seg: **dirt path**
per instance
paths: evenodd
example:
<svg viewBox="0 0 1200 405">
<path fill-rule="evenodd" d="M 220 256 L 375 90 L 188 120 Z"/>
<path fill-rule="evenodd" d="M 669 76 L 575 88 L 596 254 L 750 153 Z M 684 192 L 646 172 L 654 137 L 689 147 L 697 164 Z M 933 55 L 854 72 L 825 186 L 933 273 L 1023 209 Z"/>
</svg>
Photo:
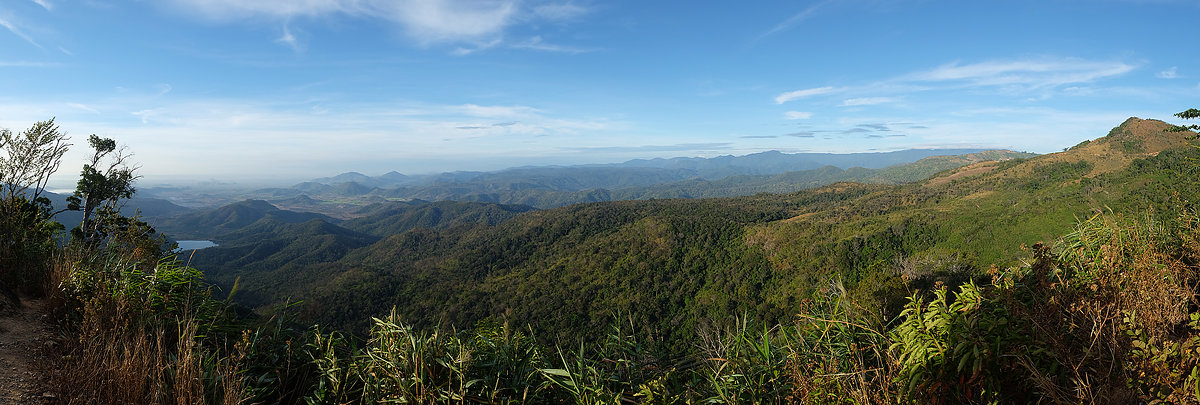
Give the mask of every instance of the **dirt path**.
<svg viewBox="0 0 1200 405">
<path fill-rule="evenodd" d="M 22 300 L 23 305 L 13 313 L 0 315 L 0 404 L 47 404 L 55 399 L 49 391 L 44 377 L 46 368 L 50 363 L 46 352 L 55 345 L 45 312 L 47 303 L 43 300 Z"/>
</svg>

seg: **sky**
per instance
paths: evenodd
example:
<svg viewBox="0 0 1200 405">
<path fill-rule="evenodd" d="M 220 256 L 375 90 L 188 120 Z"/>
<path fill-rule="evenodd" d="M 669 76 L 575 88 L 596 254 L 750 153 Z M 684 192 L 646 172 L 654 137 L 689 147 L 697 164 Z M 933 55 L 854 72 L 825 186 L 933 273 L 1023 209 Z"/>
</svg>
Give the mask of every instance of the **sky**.
<svg viewBox="0 0 1200 405">
<path fill-rule="evenodd" d="M 87 134 L 113 138 L 126 147 L 147 183 L 195 180 L 307 179 L 355 170 L 373 176 L 393 170 L 410 174 L 534 165 L 604 163 L 655 157 L 741 155 L 771 150 L 786 152 L 866 152 L 921 148 L 998 148 L 1047 153 L 1098 137 L 1130 116 L 1180 122 L 1170 115 L 1200 105 L 1200 55 L 1196 54 L 1194 20 L 1200 13 L 1196 0 L 978 0 L 658 1 L 510 0 L 3 0 L 0 4 L 0 127 L 18 131 L 52 116 L 74 143 L 55 182 L 71 185 L 87 154 Z"/>
</svg>

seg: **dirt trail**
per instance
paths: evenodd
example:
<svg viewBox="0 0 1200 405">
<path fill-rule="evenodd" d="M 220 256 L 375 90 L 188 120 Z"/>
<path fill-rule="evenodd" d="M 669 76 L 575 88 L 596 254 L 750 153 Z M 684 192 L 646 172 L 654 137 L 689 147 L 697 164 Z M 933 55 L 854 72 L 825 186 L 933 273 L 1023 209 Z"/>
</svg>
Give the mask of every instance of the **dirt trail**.
<svg viewBox="0 0 1200 405">
<path fill-rule="evenodd" d="M 50 363 L 47 353 L 57 344 L 54 340 L 45 310 L 47 305 L 46 299 L 22 300 L 23 305 L 12 313 L 0 315 L 0 404 L 45 404 L 53 402 L 55 398 L 49 391 L 45 378 L 45 374 Z"/>
</svg>

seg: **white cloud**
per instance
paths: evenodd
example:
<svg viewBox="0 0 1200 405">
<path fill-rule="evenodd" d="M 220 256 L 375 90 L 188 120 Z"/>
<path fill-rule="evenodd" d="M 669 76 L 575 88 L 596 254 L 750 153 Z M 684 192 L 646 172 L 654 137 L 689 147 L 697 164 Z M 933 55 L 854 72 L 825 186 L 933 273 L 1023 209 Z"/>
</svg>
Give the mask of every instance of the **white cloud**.
<svg viewBox="0 0 1200 405">
<path fill-rule="evenodd" d="M 97 114 L 101 113 L 99 111 L 93 108 L 83 104 L 77 103 L 67 103 L 68 106 L 73 107 L 78 109 L 96 114 Z"/>
<path fill-rule="evenodd" d="M 438 43 L 474 43 L 476 47 L 455 51 L 463 54 L 486 48 L 478 46 L 502 37 L 506 29 L 516 24 L 534 21 L 559 21 L 577 18 L 587 13 L 588 8 L 570 3 L 558 4 L 543 4 L 526 9 L 519 0 L 260 0 L 168 0 L 169 3 L 188 12 L 217 20 L 233 20 L 263 18 L 279 21 L 289 21 L 297 17 L 321 17 L 338 15 L 385 20 L 396 24 L 411 38 L 423 46 Z M 289 45 L 292 41 L 286 32 L 279 42 Z"/>
<path fill-rule="evenodd" d="M 274 41 L 280 43 L 287 46 L 297 53 L 303 50 L 302 45 L 298 41 L 296 37 L 291 33 L 289 26 L 285 24 L 282 30 L 281 36 Z"/>
<path fill-rule="evenodd" d="M 510 47 L 517 49 L 525 49 L 552 52 L 571 53 L 580 53 L 589 52 L 589 50 L 578 48 L 547 43 L 543 41 L 542 37 L 538 36 L 535 36 L 527 40 L 511 44 Z"/>
<path fill-rule="evenodd" d="M 806 89 L 782 93 L 775 98 L 776 103 L 780 104 L 800 98 L 811 96 L 831 93 L 837 91 L 837 89 L 830 86 L 816 88 Z"/>
<path fill-rule="evenodd" d="M 812 113 L 810 112 L 789 111 L 785 113 L 785 117 L 790 120 L 795 120 L 808 119 L 812 117 Z"/>
<path fill-rule="evenodd" d="M 497 38 L 492 40 L 484 42 L 479 42 L 471 45 L 471 47 L 458 47 L 450 53 L 457 56 L 463 56 L 493 48 L 502 44 L 504 40 Z"/>
<path fill-rule="evenodd" d="M 624 135 L 630 131 L 630 123 L 593 117 L 558 114 L 530 106 L 471 104 L 450 105 L 403 101 L 389 103 L 298 100 L 288 97 L 247 99 L 156 97 L 155 88 L 112 92 L 111 97 L 59 100 L 48 94 L 44 100 L 7 98 L 0 94 L 0 127 L 23 128 L 35 121 L 56 115 L 67 133 L 96 134 L 116 139 L 137 154 L 136 160 L 147 175 L 162 176 L 202 173 L 208 176 L 283 175 L 291 176 L 328 175 L 327 171 L 370 170 L 416 172 L 479 169 L 493 169 L 561 158 L 560 148 L 578 145 L 581 139 L 594 140 Z M 70 185 L 77 172 L 63 171 L 54 181 Z M 81 152 L 63 161 L 72 162 L 85 160 Z M 483 127 L 478 130 L 462 130 L 467 126 Z"/>
<path fill-rule="evenodd" d="M 830 1 L 826 0 L 812 5 L 801 11 L 791 16 L 771 29 L 761 35 L 756 39 L 760 40 L 786 30 L 808 19 L 822 7 Z"/>
<path fill-rule="evenodd" d="M 144 110 L 134 111 L 129 114 L 136 116 L 140 118 L 142 124 L 149 124 L 152 119 L 155 118 L 164 111 L 161 109 L 142 109 Z"/>
<path fill-rule="evenodd" d="M 1159 72 L 1156 76 L 1163 79 L 1173 79 L 1178 78 L 1177 67 L 1174 66 L 1166 70 Z"/>
<path fill-rule="evenodd" d="M 43 48 L 40 44 L 36 42 L 33 38 L 26 34 L 15 24 L 8 20 L 0 18 L 0 26 L 5 28 L 15 35 L 19 37 L 29 43 L 39 48 Z"/>
<path fill-rule="evenodd" d="M 526 117 L 538 114 L 539 110 L 531 107 L 523 106 L 483 106 L 472 104 L 466 104 L 464 105 L 449 107 L 450 111 L 467 115 L 472 117 L 491 118 L 513 118 Z"/>
<path fill-rule="evenodd" d="M 545 4 L 532 7 L 532 11 L 535 15 L 552 20 L 572 20 L 587 14 L 591 11 L 585 7 L 570 3 L 562 4 Z"/>
<path fill-rule="evenodd" d="M 1052 87 L 1067 84 L 1086 83 L 1099 79 L 1117 76 L 1133 70 L 1135 66 L 1121 62 L 1101 62 L 1076 59 L 1064 59 L 1052 60 L 1037 60 L 993 61 L 963 65 L 956 62 L 944 65 L 928 71 L 920 72 L 901 78 L 902 81 L 945 82 L 965 82 L 970 85 L 979 86 L 1024 86 L 1032 88 Z"/>
<path fill-rule="evenodd" d="M 857 106 L 874 105 L 888 103 L 895 101 L 895 98 L 885 97 L 866 97 L 862 98 L 853 98 L 844 100 L 840 106 L 846 107 L 851 106 Z"/>
<path fill-rule="evenodd" d="M 51 3 L 47 0 L 31 0 L 35 3 L 42 7 L 48 11 L 52 11 L 54 7 L 52 3 Z"/>
<path fill-rule="evenodd" d="M 423 44 L 442 42 L 453 42 L 490 37 L 501 33 L 503 29 L 515 22 L 518 9 L 515 1 L 469 0 L 411 0 L 407 1 L 371 1 L 371 13 L 402 24 L 409 35 Z"/>
<path fill-rule="evenodd" d="M 0 61 L 0 67 L 56 67 L 63 66 L 59 63 L 53 62 L 40 62 L 18 61 L 14 61 L 10 62 L 6 61 Z"/>
</svg>

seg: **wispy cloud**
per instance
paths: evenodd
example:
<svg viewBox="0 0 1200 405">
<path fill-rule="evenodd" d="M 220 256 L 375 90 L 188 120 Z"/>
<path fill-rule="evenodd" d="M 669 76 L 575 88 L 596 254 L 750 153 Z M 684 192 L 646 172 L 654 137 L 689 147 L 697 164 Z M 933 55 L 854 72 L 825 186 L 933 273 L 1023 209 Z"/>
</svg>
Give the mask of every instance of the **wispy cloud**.
<svg viewBox="0 0 1200 405">
<path fill-rule="evenodd" d="M 5 28 L 12 33 L 17 36 L 29 43 L 39 48 L 44 48 L 30 36 L 21 30 L 18 26 L 7 19 L 0 17 L 0 26 Z"/>
<path fill-rule="evenodd" d="M 421 0 L 399 1 L 384 0 L 366 2 L 369 6 L 366 12 L 401 24 L 409 35 L 423 44 L 469 40 L 493 36 L 500 33 L 507 27 L 516 21 L 518 11 L 517 2 L 509 0 L 500 1 L 458 0 Z"/>
<path fill-rule="evenodd" d="M 784 114 L 786 119 L 793 120 L 798 120 L 809 119 L 813 116 L 811 112 L 789 111 Z"/>
<path fill-rule="evenodd" d="M 548 43 L 543 40 L 541 36 L 535 36 L 526 40 L 513 43 L 508 47 L 516 49 L 524 49 L 550 52 L 571 53 L 573 54 L 589 52 L 592 50 Z"/>
<path fill-rule="evenodd" d="M 99 114 L 101 112 L 93 108 L 83 104 L 77 103 L 67 103 L 68 106 L 75 108 L 95 114 Z"/>
<path fill-rule="evenodd" d="M 864 97 L 862 98 L 853 98 L 845 100 L 839 105 L 843 107 L 873 105 L 889 103 L 896 101 L 894 98 L 886 97 Z"/>
<path fill-rule="evenodd" d="M 725 142 L 718 142 L 716 143 L 684 143 L 669 145 L 652 145 L 630 146 L 579 147 L 565 148 L 568 150 L 578 152 L 677 152 L 725 150 L 730 148 L 732 144 Z"/>
<path fill-rule="evenodd" d="M 279 21 L 291 21 L 298 17 L 316 18 L 339 15 L 388 21 L 399 27 L 407 36 L 423 46 L 446 43 L 471 45 L 459 48 L 454 52 L 463 55 L 490 48 L 501 42 L 507 29 L 518 24 L 545 21 L 564 21 L 578 18 L 588 13 L 589 8 L 572 3 L 543 4 L 527 7 L 519 0 L 259 0 L 252 1 L 235 0 L 166 0 L 175 7 L 214 20 L 229 21 L 258 18 Z M 538 36 L 527 40 L 514 42 L 512 48 L 564 52 L 583 52 L 575 48 L 547 43 Z M 292 47 L 295 40 L 285 32 L 278 42 Z"/>
<path fill-rule="evenodd" d="M 858 124 L 857 127 L 872 129 L 878 131 L 891 131 L 888 125 L 883 123 L 869 123 L 865 124 Z"/>
<path fill-rule="evenodd" d="M 61 63 L 53 62 L 41 62 L 19 61 L 0 61 L 0 67 L 21 67 L 36 68 L 55 67 L 59 67 L 63 65 Z"/>
<path fill-rule="evenodd" d="M 1170 68 L 1159 72 L 1155 75 L 1159 78 L 1166 79 L 1173 79 L 1178 78 L 1177 67 L 1174 66 Z"/>
<path fill-rule="evenodd" d="M 171 92 L 173 88 L 168 84 L 164 83 L 160 83 L 154 86 L 157 91 L 156 98 L 167 94 Z"/>
<path fill-rule="evenodd" d="M 739 138 L 748 139 L 771 139 L 778 138 L 778 136 L 774 135 L 748 135 L 744 136 L 740 136 Z"/>
<path fill-rule="evenodd" d="M 533 14 L 547 19 L 559 21 L 566 21 L 576 19 L 591 12 L 588 8 L 572 3 L 565 3 L 563 4 L 543 4 L 532 7 Z"/>
<path fill-rule="evenodd" d="M 287 46 L 296 52 L 300 52 L 304 49 L 302 44 L 297 40 L 296 36 L 292 34 L 291 30 L 288 24 L 284 24 L 282 30 L 281 36 L 274 41 Z"/>
<path fill-rule="evenodd" d="M 53 11 L 54 5 L 48 0 L 32 0 L 33 2 L 42 7 L 48 11 Z"/>
<path fill-rule="evenodd" d="M 1070 84 L 1091 82 L 1096 80 L 1120 75 L 1132 71 L 1136 66 L 1122 62 L 1091 61 L 1079 59 L 1047 59 L 1041 60 L 990 61 L 964 65 L 956 62 L 940 66 L 934 69 L 909 75 L 900 79 L 921 82 L 957 82 L 975 86 L 1022 86 L 1035 89 Z"/>
<path fill-rule="evenodd" d="M 490 118 L 511 118 L 537 116 L 540 112 L 538 109 L 526 106 L 483 106 L 472 104 L 465 104 L 463 105 L 448 107 L 448 110 L 473 117 Z"/>
<path fill-rule="evenodd" d="M 824 0 L 811 5 L 781 22 L 759 36 L 756 40 L 761 40 L 776 34 L 780 32 L 785 31 L 812 17 L 818 10 L 827 4 L 830 0 Z"/>
<path fill-rule="evenodd" d="M 804 131 L 802 132 L 797 132 L 786 134 L 786 136 L 804 138 L 811 138 L 815 136 L 815 132 Z"/>
<path fill-rule="evenodd" d="M 824 87 L 805 89 L 782 93 L 774 99 L 777 104 L 782 104 L 786 102 L 801 98 L 817 95 L 833 93 L 839 89 L 829 86 Z"/>
</svg>

